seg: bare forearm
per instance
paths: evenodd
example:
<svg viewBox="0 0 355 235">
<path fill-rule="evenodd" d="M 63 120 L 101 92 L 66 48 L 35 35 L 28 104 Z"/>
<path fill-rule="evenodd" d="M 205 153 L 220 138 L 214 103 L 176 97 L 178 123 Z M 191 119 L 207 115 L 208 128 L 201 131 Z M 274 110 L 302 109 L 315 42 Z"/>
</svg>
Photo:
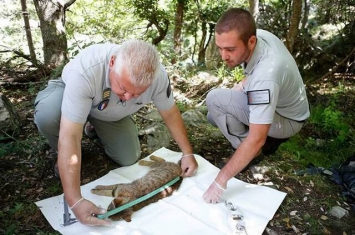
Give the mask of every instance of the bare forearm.
<svg viewBox="0 0 355 235">
<path fill-rule="evenodd" d="M 242 143 L 235 152 L 232 157 L 219 173 L 216 178 L 216 182 L 217 182 L 224 187 L 226 187 L 228 181 L 236 175 L 245 168 L 256 155 L 260 149 L 254 147 L 252 148 L 248 147 L 251 145 L 244 144 Z"/>
<path fill-rule="evenodd" d="M 58 145 L 58 162 L 60 173 L 61 180 L 64 193 L 65 197 L 67 201 L 70 206 L 74 204 L 74 203 L 81 198 L 80 184 L 81 162 L 81 141 L 79 138 L 72 136 L 65 136 L 65 138 L 60 138 Z"/>
<path fill-rule="evenodd" d="M 260 152 L 261 147 L 263 146 L 264 142 L 263 138 L 256 140 L 248 136 L 238 147 L 231 158 L 228 162 L 222 169 L 219 173 L 216 178 L 216 182 L 217 182 L 224 187 L 226 187 L 228 181 L 244 169 Z"/>
</svg>

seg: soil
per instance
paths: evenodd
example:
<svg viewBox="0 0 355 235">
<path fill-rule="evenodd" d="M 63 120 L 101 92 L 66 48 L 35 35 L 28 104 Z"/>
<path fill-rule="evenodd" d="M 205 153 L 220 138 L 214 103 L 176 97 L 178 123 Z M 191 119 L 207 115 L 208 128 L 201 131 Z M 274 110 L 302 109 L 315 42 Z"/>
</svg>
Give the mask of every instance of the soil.
<svg viewBox="0 0 355 235">
<path fill-rule="evenodd" d="M 7 155 L 1 156 L 0 167 L 0 196 L 1 200 L 0 207 L 0 234 L 57 234 L 49 224 L 34 203 L 39 200 L 58 195 L 62 193 L 60 182 L 53 174 L 53 167 L 56 159 L 52 157 L 49 146 L 39 134 L 33 121 L 33 101 L 38 90 L 44 84 L 39 84 L 35 86 L 28 84 L 4 85 L 0 91 L 10 99 L 21 115 L 22 127 L 21 134 L 1 141 L 1 148 L 6 148 Z M 235 177 L 246 182 L 273 187 L 288 194 L 281 206 L 265 230 L 264 235 L 271 234 L 341 234 L 345 235 L 355 234 L 355 221 L 354 210 L 350 210 L 351 204 L 341 197 L 341 187 L 331 183 L 326 177 L 320 175 L 299 177 L 281 169 L 287 166 L 291 168 L 302 167 L 299 163 L 288 156 L 288 151 L 281 149 L 263 161 L 261 165 L 269 166 L 270 170 L 264 174 L 264 179 L 254 179 L 249 170 Z M 118 166 L 106 156 L 98 140 L 91 140 L 84 136 L 83 143 L 82 184 L 85 184 L 102 176 Z M 230 156 L 232 149 L 229 143 L 223 138 L 212 138 L 204 135 L 205 131 L 195 127 L 189 126 L 188 131 L 195 153 L 200 155 L 216 165 L 224 158 Z M 337 201 L 339 206 L 349 209 L 350 214 L 342 219 L 331 218 L 327 213 L 330 207 L 335 206 L 327 203 Z M 144 135 L 141 139 L 142 149 L 142 157 L 149 155 Z M 175 151 L 179 151 L 173 140 L 168 148 Z M 212 87 L 204 86 L 207 90 L 196 92 L 195 96 L 203 94 Z M 300 134 L 306 138 L 308 133 L 305 129 Z M 355 100 L 347 97 L 347 105 Z M 324 182 L 324 185 L 318 185 L 313 182 Z M 320 100 L 315 97 L 313 100 Z"/>
</svg>

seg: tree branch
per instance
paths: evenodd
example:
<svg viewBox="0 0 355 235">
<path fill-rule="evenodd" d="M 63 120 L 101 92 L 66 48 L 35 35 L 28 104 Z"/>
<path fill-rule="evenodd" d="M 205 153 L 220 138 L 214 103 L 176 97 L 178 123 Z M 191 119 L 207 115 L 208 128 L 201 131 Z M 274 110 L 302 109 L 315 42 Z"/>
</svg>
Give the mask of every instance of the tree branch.
<svg viewBox="0 0 355 235">
<path fill-rule="evenodd" d="M 68 0 L 64 5 L 64 9 L 66 10 L 68 8 L 74 3 L 77 1 L 75 0 Z"/>
<path fill-rule="evenodd" d="M 339 67 L 345 63 L 354 53 L 355 55 L 355 47 L 354 47 L 351 53 L 346 56 L 340 63 L 335 66 L 328 72 L 319 79 L 322 80 L 331 75 L 335 73 Z"/>
<path fill-rule="evenodd" d="M 37 63 L 34 63 L 31 58 L 30 56 L 25 54 L 21 51 L 11 49 L 7 49 L 5 50 L 1 50 L 0 53 L 8 53 L 10 52 L 15 54 L 17 56 L 15 56 L 11 59 L 10 60 L 14 59 L 15 58 L 20 57 L 25 59 L 32 63 L 35 67 L 40 68 L 44 67 L 43 66 L 38 60 Z"/>
</svg>

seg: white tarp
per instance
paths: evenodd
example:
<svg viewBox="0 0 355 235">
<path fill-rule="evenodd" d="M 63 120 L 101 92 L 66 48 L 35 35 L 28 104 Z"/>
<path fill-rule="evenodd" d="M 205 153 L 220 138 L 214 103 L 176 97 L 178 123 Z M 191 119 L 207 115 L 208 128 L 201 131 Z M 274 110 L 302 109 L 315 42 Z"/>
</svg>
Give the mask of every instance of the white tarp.
<svg viewBox="0 0 355 235">
<path fill-rule="evenodd" d="M 63 226 L 63 217 L 64 211 L 63 194 L 58 196 L 35 202 L 53 228 L 63 234 L 78 234 L 101 235 L 108 234 L 113 235 L 117 234 L 122 235 L 157 235 L 162 234 L 167 235 L 200 234 L 207 235 L 232 234 L 232 229 L 229 222 L 229 211 L 224 203 L 214 204 L 205 203 L 202 196 L 217 175 L 219 169 L 200 156 L 194 155 L 199 165 L 197 174 L 193 177 L 184 178 L 179 190 L 169 197 L 147 206 L 133 213 L 131 222 L 119 221 L 113 222 L 111 227 L 92 227 L 83 225 L 78 222 L 68 226 Z M 243 212 L 247 235 L 261 235 L 269 222 L 287 194 L 268 187 L 246 183 L 234 178 L 228 182 L 228 188 L 223 197 L 235 205 Z M 148 167 L 135 164 L 128 167 L 122 167 L 114 170 L 102 177 L 81 187 L 83 197 L 104 208 L 111 202 L 112 198 L 93 194 L 89 191 L 97 185 L 106 185 L 130 182 L 146 174 Z M 163 158 L 167 161 L 177 162 L 181 157 L 181 153 L 172 151 L 165 148 L 161 148 L 152 154 Z M 73 219 L 73 213 L 69 210 Z"/>
</svg>

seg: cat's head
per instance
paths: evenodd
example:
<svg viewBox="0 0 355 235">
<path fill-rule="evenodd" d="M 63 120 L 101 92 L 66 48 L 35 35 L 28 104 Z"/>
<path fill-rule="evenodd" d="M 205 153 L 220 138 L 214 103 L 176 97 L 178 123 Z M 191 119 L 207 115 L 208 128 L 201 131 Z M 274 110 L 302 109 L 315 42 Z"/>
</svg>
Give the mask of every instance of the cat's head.
<svg viewBox="0 0 355 235">
<path fill-rule="evenodd" d="M 109 217 L 111 220 L 116 221 L 124 219 L 126 222 L 131 222 L 131 217 L 133 213 L 133 211 L 131 207 L 130 207 Z M 118 197 L 120 198 L 114 198 L 109 205 L 107 209 L 107 211 L 110 211 L 123 205 L 129 201 L 129 200 L 130 199 Z"/>
</svg>

